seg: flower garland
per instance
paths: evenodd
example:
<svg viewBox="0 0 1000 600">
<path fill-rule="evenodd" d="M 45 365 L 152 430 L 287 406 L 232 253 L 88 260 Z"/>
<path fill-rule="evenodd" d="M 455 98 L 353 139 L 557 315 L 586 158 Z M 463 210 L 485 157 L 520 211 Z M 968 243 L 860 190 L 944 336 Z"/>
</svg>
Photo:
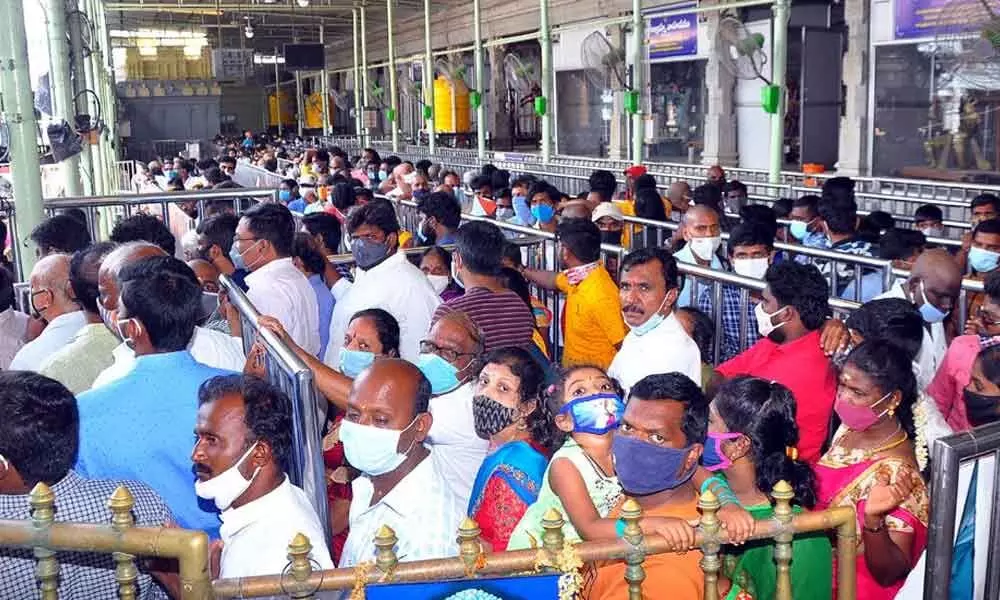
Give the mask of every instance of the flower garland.
<svg viewBox="0 0 1000 600">
<path fill-rule="evenodd" d="M 535 572 L 542 572 L 545 568 L 554 569 L 563 572 L 558 581 L 559 600 L 574 600 L 582 590 L 584 581 L 581 572 L 583 564 L 573 543 L 565 543 L 561 551 L 555 556 L 555 565 L 549 561 L 548 554 L 544 549 L 539 549 L 535 561 Z"/>
<path fill-rule="evenodd" d="M 501 598 L 480 589 L 468 589 L 459 592 L 447 597 L 445 600 L 502 600 Z"/>
<path fill-rule="evenodd" d="M 370 561 L 360 563 L 355 566 L 354 573 L 355 581 L 348 600 L 365 600 L 365 589 L 367 582 L 368 575 L 374 566 L 374 561 Z"/>
<path fill-rule="evenodd" d="M 927 467 L 929 458 L 926 431 L 928 417 L 926 403 L 930 400 L 926 394 L 921 393 L 920 397 L 913 410 L 914 423 L 916 434 L 914 445 L 915 457 L 920 471 L 923 472 Z"/>
</svg>

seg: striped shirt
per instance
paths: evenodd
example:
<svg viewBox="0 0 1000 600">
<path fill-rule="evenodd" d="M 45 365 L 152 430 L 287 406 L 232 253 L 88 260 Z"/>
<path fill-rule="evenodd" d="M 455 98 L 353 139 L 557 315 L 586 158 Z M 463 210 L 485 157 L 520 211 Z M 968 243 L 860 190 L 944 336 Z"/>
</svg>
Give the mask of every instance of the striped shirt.
<svg viewBox="0 0 1000 600">
<path fill-rule="evenodd" d="M 496 348 L 515 346 L 526 349 L 531 346 L 535 323 L 533 313 L 518 295 L 512 291 L 493 292 L 485 288 L 467 289 L 465 294 L 440 305 L 432 318 L 432 324 L 449 312 L 461 312 L 466 314 L 480 330 L 483 337 L 484 353 Z"/>
</svg>

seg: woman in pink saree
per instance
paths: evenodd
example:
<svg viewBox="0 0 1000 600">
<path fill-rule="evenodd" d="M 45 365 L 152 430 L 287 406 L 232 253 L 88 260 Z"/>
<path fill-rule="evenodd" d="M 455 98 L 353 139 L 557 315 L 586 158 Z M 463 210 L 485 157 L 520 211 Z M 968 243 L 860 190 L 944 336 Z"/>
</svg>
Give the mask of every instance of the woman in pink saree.
<svg viewBox="0 0 1000 600">
<path fill-rule="evenodd" d="M 895 596 L 926 545 L 928 514 L 928 492 L 920 472 L 926 467 L 926 448 L 920 443 L 913 411 L 918 397 L 916 384 L 909 359 L 902 350 L 887 342 L 871 341 L 862 344 L 849 355 L 841 371 L 834 408 L 842 423 L 835 435 L 831 447 L 814 467 L 818 482 L 818 510 L 833 506 L 855 506 L 858 515 L 857 578 L 857 598 L 868 600 L 890 600 Z"/>
</svg>

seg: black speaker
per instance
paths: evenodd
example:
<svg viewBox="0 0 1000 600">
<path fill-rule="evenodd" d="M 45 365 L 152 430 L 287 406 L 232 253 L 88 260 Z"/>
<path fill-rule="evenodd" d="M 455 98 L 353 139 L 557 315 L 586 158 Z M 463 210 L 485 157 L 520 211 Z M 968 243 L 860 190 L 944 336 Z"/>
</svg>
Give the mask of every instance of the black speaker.
<svg viewBox="0 0 1000 600">
<path fill-rule="evenodd" d="M 52 124 L 47 127 L 47 132 L 51 148 L 54 161 L 59 162 L 80 153 L 82 149 L 81 140 L 80 136 L 71 128 L 67 122 L 61 121 L 62 122 Z"/>
</svg>

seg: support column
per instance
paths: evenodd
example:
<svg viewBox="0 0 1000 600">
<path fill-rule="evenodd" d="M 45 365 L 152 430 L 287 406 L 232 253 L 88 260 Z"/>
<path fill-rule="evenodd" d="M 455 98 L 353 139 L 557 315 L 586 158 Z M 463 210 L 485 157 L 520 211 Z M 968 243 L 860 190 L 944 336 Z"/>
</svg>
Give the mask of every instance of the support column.
<svg viewBox="0 0 1000 600">
<path fill-rule="evenodd" d="M 624 93 L 617 92 L 613 94 L 612 117 L 609 123 L 609 135 L 608 156 L 609 160 L 626 160 L 628 156 L 629 143 L 627 115 L 624 109 Z M 609 41 L 614 49 L 623 53 L 627 51 L 626 45 L 625 27 L 621 25 L 614 25 L 609 28 Z"/>
<path fill-rule="evenodd" d="M 476 110 L 477 130 L 477 145 L 478 159 L 484 162 L 486 150 L 486 132 L 487 128 L 486 117 L 485 96 L 481 93 L 485 89 L 484 82 L 484 60 L 482 30 L 481 0 L 473 0 L 474 48 L 475 76 L 477 90 L 480 94 L 480 103 Z"/>
<path fill-rule="evenodd" d="M 297 135 L 302 138 L 304 123 L 304 114 L 303 91 L 301 72 L 297 70 L 294 73 L 296 100 L 296 109 Z"/>
<path fill-rule="evenodd" d="M 778 111 L 771 116 L 771 134 L 769 172 L 769 183 L 779 183 L 783 164 L 784 148 L 784 119 L 786 104 L 786 80 L 789 10 L 789 0 L 776 0 L 772 8 L 773 12 L 773 32 L 774 40 L 773 47 L 772 84 L 779 87 L 780 91 Z"/>
<path fill-rule="evenodd" d="M 86 59 L 83 48 L 81 27 L 82 23 L 79 18 L 75 18 L 67 24 L 69 30 L 71 51 L 70 64 L 72 80 L 73 114 L 84 114 L 88 112 L 87 103 L 83 92 L 87 87 L 85 68 Z M 84 195 L 94 195 L 96 191 L 94 173 L 94 162 L 92 148 L 86 140 L 82 145 L 80 157 L 80 171 L 82 191 Z M 64 6 L 65 15 L 77 8 L 77 0 L 68 0 Z"/>
<path fill-rule="evenodd" d="M 548 0 L 540 0 L 540 35 L 541 57 L 541 92 L 547 103 L 545 113 L 541 118 L 541 146 L 543 163 L 547 164 L 550 160 L 552 152 L 552 125 L 553 95 L 552 48 L 551 35 L 549 23 Z"/>
<path fill-rule="evenodd" d="M 50 85 L 54 119 L 63 120 L 72 126 L 73 116 L 75 112 L 73 105 L 73 92 L 69 61 L 70 48 L 67 39 L 66 5 L 64 0 L 47 0 L 45 5 L 48 21 L 47 33 L 50 51 Z M 74 155 L 61 162 L 60 167 L 64 188 L 67 196 L 73 197 L 83 195 L 80 179 L 80 155 Z"/>
<path fill-rule="evenodd" d="M 353 42 L 353 83 L 355 122 L 356 134 L 362 149 L 367 147 L 363 129 L 362 110 L 362 99 L 361 71 L 359 61 L 359 42 L 358 19 L 358 9 L 354 8 L 352 12 Z"/>
<path fill-rule="evenodd" d="M 735 78 L 720 62 L 717 58 L 715 43 L 721 19 L 719 11 L 710 11 L 704 14 L 708 40 L 710 45 L 705 73 L 705 88 L 707 92 L 707 102 L 704 120 L 702 163 L 708 165 L 734 166 L 738 164 L 735 107 Z"/>
<path fill-rule="evenodd" d="M 434 119 L 434 95 L 433 84 L 434 78 L 433 63 L 434 65 L 431 41 L 431 19 L 430 15 L 431 7 L 430 0 L 424 0 L 424 28 L 425 46 L 422 85 L 425 120 L 425 125 L 428 136 L 428 145 L 429 153 L 432 157 L 436 151 L 436 133 Z"/>
<path fill-rule="evenodd" d="M 34 110 L 29 68 L 23 5 L 20 0 L 0 0 L 0 22 L 7 26 L 0 40 L 0 94 L 2 98 L 2 116 L 10 131 L 10 164 L 15 206 L 14 217 L 18 239 L 13 240 L 21 272 L 25 277 L 30 273 L 36 261 L 35 245 L 29 238 L 30 233 L 44 218 L 40 165 L 36 137 L 37 125 Z"/>
<path fill-rule="evenodd" d="M 632 0 L 632 56 L 633 60 L 632 75 L 633 90 L 639 94 L 638 111 L 631 116 L 632 127 L 631 152 L 633 164 L 643 164 L 645 126 L 644 121 L 644 109 L 646 105 L 646 82 L 645 71 L 646 67 L 644 35 L 644 19 L 642 15 L 641 0 Z"/>
<path fill-rule="evenodd" d="M 847 52 L 843 55 L 842 71 L 843 83 L 846 90 L 845 116 L 841 120 L 839 131 L 839 140 L 838 173 L 849 176 L 859 176 L 867 173 L 868 125 L 868 103 L 869 93 L 867 72 L 869 67 L 869 2 L 865 0 L 844 0 L 844 11 L 847 28 Z"/>
<path fill-rule="evenodd" d="M 507 87 L 503 67 L 506 51 L 505 46 L 493 45 L 487 49 L 491 66 L 490 75 L 490 105 L 492 109 L 488 113 L 489 127 L 493 149 L 513 148 L 510 136 L 512 129 L 512 116 L 507 110 Z"/>
<path fill-rule="evenodd" d="M 329 74 L 324 65 L 321 75 L 322 113 L 322 128 L 324 136 L 329 136 L 331 132 L 330 123 L 329 88 Z M 320 43 L 324 44 L 325 40 L 324 35 L 324 26 L 321 22 L 319 32 Z"/>
<path fill-rule="evenodd" d="M 278 59 L 279 54 L 278 47 L 275 47 L 275 59 L 274 63 L 275 81 L 276 117 L 277 115 L 277 130 L 279 138 L 283 136 L 283 127 L 282 100 L 280 92 L 280 77 Z"/>
<path fill-rule="evenodd" d="M 90 54 L 83 58 L 85 88 L 89 91 L 83 97 L 85 104 L 85 113 L 89 115 L 92 120 L 97 116 L 98 108 L 94 93 L 97 91 L 97 83 L 94 65 L 94 57 L 96 40 L 92 38 L 91 43 Z M 97 135 L 97 142 L 91 145 L 92 169 L 91 173 L 94 183 L 94 190 L 97 195 L 102 195 L 106 194 L 103 172 L 105 162 L 102 153 L 100 139 L 100 135 Z M 80 10 L 86 13 L 86 1 L 80 4 Z"/>
<path fill-rule="evenodd" d="M 390 106 L 389 117 L 388 121 L 391 129 L 391 134 L 392 148 L 393 152 L 399 152 L 399 128 L 397 124 L 398 112 L 397 78 L 394 33 L 394 15 L 393 4 L 394 0 L 386 0 L 387 37 L 388 45 L 388 60 L 389 82 Z"/>
<path fill-rule="evenodd" d="M 362 5 L 360 8 L 360 30 L 361 52 L 361 72 L 363 103 L 364 108 L 370 107 L 370 90 L 368 76 L 367 51 L 366 6 Z M 371 140 L 367 125 L 364 125 L 364 134 L 366 141 L 370 144 Z"/>
</svg>

